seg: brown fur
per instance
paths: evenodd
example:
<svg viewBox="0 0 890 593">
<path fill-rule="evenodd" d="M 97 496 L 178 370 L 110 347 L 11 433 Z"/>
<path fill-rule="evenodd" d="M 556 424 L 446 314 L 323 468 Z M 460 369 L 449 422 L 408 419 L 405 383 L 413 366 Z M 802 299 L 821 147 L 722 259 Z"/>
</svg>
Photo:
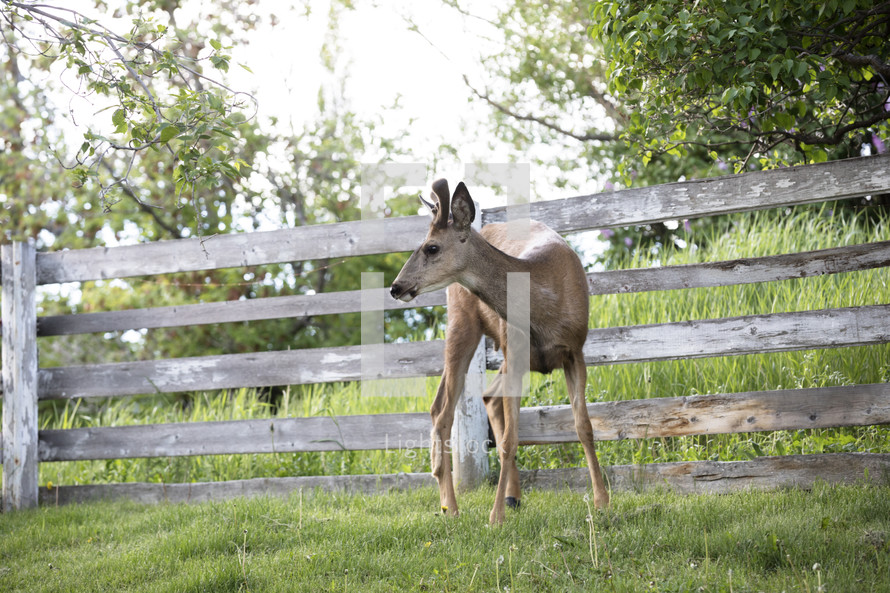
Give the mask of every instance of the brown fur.
<svg viewBox="0 0 890 593">
<path fill-rule="evenodd" d="M 518 421 L 523 365 L 509 363 L 522 354 L 507 352 L 507 344 L 523 344 L 522 340 L 508 340 L 508 333 L 523 331 L 507 323 L 507 277 L 510 272 L 529 273 L 529 370 L 548 373 L 557 368 L 564 369 L 579 438 L 585 449 L 597 507 L 608 506 L 609 497 L 599 467 L 585 400 L 586 372 L 582 349 L 587 336 L 589 300 L 586 277 L 578 256 L 558 234 L 542 223 L 526 220 L 527 227 L 509 227 L 507 223 L 487 225 L 480 233 L 469 227 L 476 212 L 465 186 L 461 183 L 449 200 L 447 184 L 441 179 L 433 185 L 436 207 L 428 235 L 405 265 L 390 290 L 394 297 L 409 301 L 419 294 L 448 286 L 448 320 L 446 332 L 445 368 L 431 412 L 433 422 L 431 456 L 433 473 L 439 482 L 441 507 L 451 514 L 458 514 L 448 447 L 456 402 L 460 395 L 472 355 L 483 334 L 491 337 L 504 354 L 504 364 L 485 394 L 485 402 L 501 461 L 501 473 L 490 522 L 503 522 L 507 497 L 519 501 L 520 491 L 515 456 L 518 443 Z"/>
</svg>

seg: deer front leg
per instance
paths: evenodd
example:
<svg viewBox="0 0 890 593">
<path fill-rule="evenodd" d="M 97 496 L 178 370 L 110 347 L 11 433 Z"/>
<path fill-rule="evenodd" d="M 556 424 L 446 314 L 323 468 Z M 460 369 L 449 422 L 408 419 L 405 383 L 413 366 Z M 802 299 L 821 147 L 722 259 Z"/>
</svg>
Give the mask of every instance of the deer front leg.
<svg viewBox="0 0 890 593">
<path fill-rule="evenodd" d="M 585 395 L 587 375 L 583 354 L 578 353 L 569 357 L 564 367 L 566 380 L 570 398 L 576 431 L 585 453 L 593 489 L 594 504 L 596 508 L 608 508 L 610 500 L 609 493 L 605 485 L 601 469 L 598 460 L 593 433 L 587 408 Z"/>
<path fill-rule="evenodd" d="M 432 428 L 431 435 L 431 470 L 438 483 L 440 494 L 440 506 L 444 513 L 454 516 L 458 515 L 458 507 L 456 499 L 451 462 L 451 434 L 457 401 L 462 394 L 470 361 L 482 335 L 478 320 L 468 311 L 457 309 L 450 316 L 446 335 L 445 358 L 445 367 L 431 411 Z"/>
<path fill-rule="evenodd" d="M 431 435 L 431 470 L 438 483 L 440 495 L 440 505 L 443 512 L 453 516 L 458 516 L 458 508 L 455 493 L 451 463 L 451 450 L 450 441 L 456 403 L 462 389 L 456 391 L 456 381 L 452 380 L 450 374 L 446 368 L 439 385 L 437 394 L 431 409 L 432 430 Z"/>
</svg>

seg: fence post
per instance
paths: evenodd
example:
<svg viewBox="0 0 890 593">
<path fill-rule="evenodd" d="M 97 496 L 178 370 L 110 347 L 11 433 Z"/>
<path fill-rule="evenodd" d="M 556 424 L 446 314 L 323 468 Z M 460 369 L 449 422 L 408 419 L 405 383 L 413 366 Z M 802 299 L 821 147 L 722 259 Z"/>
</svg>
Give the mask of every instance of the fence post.
<svg viewBox="0 0 890 593">
<path fill-rule="evenodd" d="M 489 472 L 488 453 L 486 446 L 488 435 L 488 419 L 482 396 L 485 386 L 485 339 L 483 338 L 475 351 L 467 377 L 464 391 L 457 404 L 451 438 L 452 444 L 452 460 L 454 481 L 458 491 L 464 491 L 478 487 L 485 481 Z"/>
<path fill-rule="evenodd" d="M 2 268 L 2 355 L 3 412 L 2 417 L 2 453 L 3 465 L 2 504 L 4 512 L 37 506 L 38 496 L 37 348 L 36 337 L 36 251 L 33 240 L 0 246 L 0 264 Z"/>
<path fill-rule="evenodd" d="M 453 478 L 458 491 L 466 491 L 480 486 L 486 479 L 489 472 L 488 453 L 486 446 L 488 435 L 488 419 L 482 396 L 485 386 L 486 358 L 485 337 L 478 344 L 469 368 L 464 390 L 457 403 L 451 437 Z M 477 216 L 472 226 L 477 230 L 481 230 L 481 210 L 478 203 L 475 203 Z"/>
</svg>

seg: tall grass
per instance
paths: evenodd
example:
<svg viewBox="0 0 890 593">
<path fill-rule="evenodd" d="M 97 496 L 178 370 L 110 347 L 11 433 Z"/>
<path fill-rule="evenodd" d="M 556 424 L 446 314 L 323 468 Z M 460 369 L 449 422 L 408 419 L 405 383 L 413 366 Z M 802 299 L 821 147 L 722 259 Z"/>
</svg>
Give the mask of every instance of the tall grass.
<svg viewBox="0 0 890 593">
<path fill-rule="evenodd" d="M 588 370 L 588 401 L 598 401 L 886 382 L 890 379 L 890 345 L 868 347 L 593 367 Z M 358 384 L 338 384 L 291 387 L 273 407 L 263 392 L 251 389 L 197 394 L 187 400 L 176 396 L 155 396 L 88 403 L 70 402 L 44 417 L 44 428 L 60 428 L 281 417 L 385 413 L 428 410 L 438 381 L 430 377 L 426 391 L 414 397 L 362 397 Z M 888 303 L 890 294 L 890 269 L 886 268 L 772 283 L 592 297 L 590 327 L 606 327 Z M 427 452 L 404 450 L 257 455 L 234 455 L 41 464 L 41 481 L 66 484 L 131 481 L 175 482 L 238 479 L 248 477 L 428 471 Z M 729 226 L 701 240 L 693 234 L 684 237 L 688 244 L 702 243 L 703 248 L 664 248 L 655 253 L 637 253 L 631 266 L 673 265 L 795 252 L 890 239 L 887 219 L 844 210 L 836 211 L 829 205 L 791 209 L 786 214 L 758 213 L 736 215 Z M 651 439 L 600 443 L 601 461 L 610 464 L 709 459 L 734 460 L 764 455 L 837 451 L 890 451 L 890 429 L 869 427 Z M 584 457 L 579 445 L 521 447 L 518 462 L 527 469 L 583 465 Z M 523 405 L 549 405 L 569 402 L 561 372 L 546 376 L 532 376 L 530 396 Z"/>
</svg>

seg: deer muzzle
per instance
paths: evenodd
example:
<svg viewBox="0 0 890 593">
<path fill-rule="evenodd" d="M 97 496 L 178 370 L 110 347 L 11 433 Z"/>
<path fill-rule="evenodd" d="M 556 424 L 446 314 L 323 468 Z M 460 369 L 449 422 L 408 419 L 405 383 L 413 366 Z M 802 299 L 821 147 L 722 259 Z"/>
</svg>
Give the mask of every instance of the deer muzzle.
<svg viewBox="0 0 890 593">
<path fill-rule="evenodd" d="M 417 296 L 418 292 L 417 287 L 409 288 L 403 283 L 397 281 L 392 284 L 390 291 L 391 296 L 396 299 L 401 301 L 408 302 L 412 300 Z"/>
</svg>

